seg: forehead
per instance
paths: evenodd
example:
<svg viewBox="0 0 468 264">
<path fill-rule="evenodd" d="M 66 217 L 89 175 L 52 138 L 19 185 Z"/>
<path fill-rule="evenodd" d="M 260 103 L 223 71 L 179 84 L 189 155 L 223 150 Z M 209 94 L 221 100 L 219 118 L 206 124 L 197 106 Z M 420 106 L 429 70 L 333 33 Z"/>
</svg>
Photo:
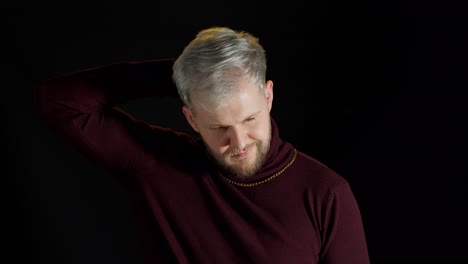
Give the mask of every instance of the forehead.
<svg viewBox="0 0 468 264">
<path fill-rule="evenodd" d="M 265 108 L 264 96 L 261 92 L 257 84 L 247 79 L 241 79 L 237 84 L 233 93 L 223 100 L 219 101 L 214 99 L 204 103 L 194 103 L 194 109 L 201 120 L 212 123 L 215 122 L 219 123 L 238 122 L 260 111 L 264 106 Z"/>
</svg>

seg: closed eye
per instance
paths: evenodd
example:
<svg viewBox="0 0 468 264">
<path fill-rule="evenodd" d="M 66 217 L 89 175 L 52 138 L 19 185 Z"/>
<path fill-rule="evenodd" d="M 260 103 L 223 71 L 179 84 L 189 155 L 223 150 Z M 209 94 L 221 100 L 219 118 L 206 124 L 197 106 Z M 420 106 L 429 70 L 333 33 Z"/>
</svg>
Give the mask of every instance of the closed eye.
<svg viewBox="0 0 468 264">
<path fill-rule="evenodd" d="M 227 126 L 215 126 L 210 128 L 213 130 L 223 130 L 227 129 Z"/>
<path fill-rule="evenodd" d="M 247 118 L 243 121 L 245 122 L 251 122 L 255 120 L 256 120 L 257 115 L 262 111 L 258 111 L 260 112 L 257 112 L 251 115 Z"/>
</svg>

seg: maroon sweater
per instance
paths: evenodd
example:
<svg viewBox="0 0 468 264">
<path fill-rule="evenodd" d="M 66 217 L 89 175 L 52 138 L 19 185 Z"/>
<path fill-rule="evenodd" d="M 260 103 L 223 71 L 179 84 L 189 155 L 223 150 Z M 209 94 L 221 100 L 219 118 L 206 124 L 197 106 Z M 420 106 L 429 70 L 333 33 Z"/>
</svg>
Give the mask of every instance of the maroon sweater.
<svg viewBox="0 0 468 264">
<path fill-rule="evenodd" d="M 160 127 L 134 118 L 116 106 L 134 99 L 150 96 L 178 96 L 171 78 L 173 60 L 155 60 L 136 63 L 118 63 L 65 75 L 42 82 L 35 86 L 35 102 L 41 118 L 83 154 L 116 176 L 127 188 L 138 226 L 146 263 L 230 263 L 280 264 L 290 263 L 365 264 L 369 262 L 365 236 L 358 206 L 348 183 L 345 179 L 315 159 L 295 149 L 292 145 L 280 139 L 277 126 L 273 120 L 271 146 L 265 164 L 257 174 L 245 182 L 232 183 L 232 175 L 223 175 L 208 156 L 204 147 L 199 140 L 187 134 Z"/>
</svg>

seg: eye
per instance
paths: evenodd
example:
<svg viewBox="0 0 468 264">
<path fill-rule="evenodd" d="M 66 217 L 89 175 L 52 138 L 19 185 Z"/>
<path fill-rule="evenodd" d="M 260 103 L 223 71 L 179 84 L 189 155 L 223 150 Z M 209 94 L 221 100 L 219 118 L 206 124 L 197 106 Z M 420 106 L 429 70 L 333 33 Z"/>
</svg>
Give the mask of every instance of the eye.
<svg viewBox="0 0 468 264">
<path fill-rule="evenodd" d="M 255 117 L 251 117 L 247 119 L 247 122 L 251 122 L 255 120 Z"/>
<path fill-rule="evenodd" d="M 223 131 L 227 129 L 227 127 L 223 126 L 214 126 L 216 127 L 211 127 L 212 130 L 217 131 Z"/>
</svg>

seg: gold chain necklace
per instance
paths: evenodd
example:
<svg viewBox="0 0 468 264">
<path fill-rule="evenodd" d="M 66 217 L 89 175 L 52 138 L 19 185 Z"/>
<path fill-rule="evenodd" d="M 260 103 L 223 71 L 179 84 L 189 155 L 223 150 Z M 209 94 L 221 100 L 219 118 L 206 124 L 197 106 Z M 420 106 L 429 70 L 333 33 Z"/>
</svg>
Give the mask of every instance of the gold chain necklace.
<svg viewBox="0 0 468 264">
<path fill-rule="evenodd" d="M 298 150 L 294 149 L 294 154 L 292 160 L 282 169 L 276 173 L 269 177 L 263 180 L 257 182 L 251 183 L 243 183 L 234 181 L 226 177 L 225 178 L 227 181 L 235 185 L 245 187 L 251 187 L 265 183 L 270 181 L 277 177 L 281 174 L 295 161 L 297 155 L 297 151 Z"/>
</svg>

